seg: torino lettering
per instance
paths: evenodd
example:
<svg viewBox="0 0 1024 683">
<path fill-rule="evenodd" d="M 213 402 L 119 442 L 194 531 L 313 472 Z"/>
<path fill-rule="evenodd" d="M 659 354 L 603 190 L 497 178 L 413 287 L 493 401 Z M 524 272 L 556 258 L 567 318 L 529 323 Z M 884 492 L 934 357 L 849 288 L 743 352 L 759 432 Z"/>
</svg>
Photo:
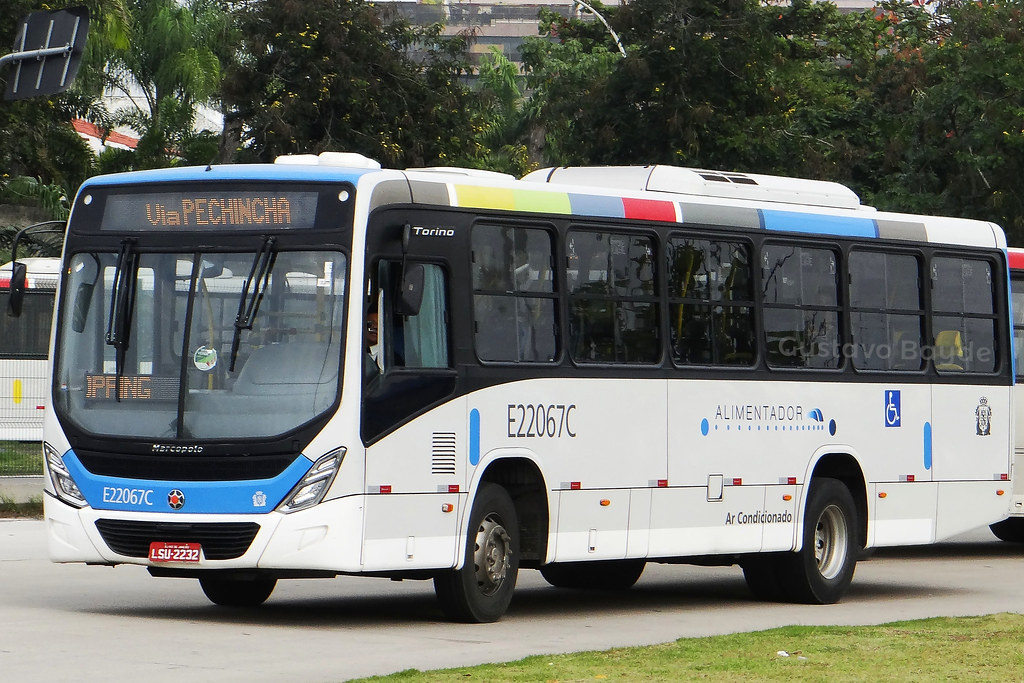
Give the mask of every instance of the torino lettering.
<svg viewBox="0 0 1024 683">
<path fill-rule="evenodd" d="M 435 228 L 413 227 L 414 234 L 418 236 L 431 237 L 451 237 L 455 235 L 455 230 L 446 228 Z"/>
</svg>

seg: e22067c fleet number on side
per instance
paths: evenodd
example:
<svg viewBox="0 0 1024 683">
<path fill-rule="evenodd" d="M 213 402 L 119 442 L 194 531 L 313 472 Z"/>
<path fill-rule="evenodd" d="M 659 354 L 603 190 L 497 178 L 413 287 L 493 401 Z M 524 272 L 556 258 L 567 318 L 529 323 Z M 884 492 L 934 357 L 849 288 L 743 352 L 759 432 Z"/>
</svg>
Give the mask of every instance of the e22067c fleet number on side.
<svg viewBox="0 0 1024 683">
<path fill-rule="evenodd" d="M 570 422 L 573 413 L 576 408 L 575 404 L 508 404 L 508 438 L 527 438 L 534 437 L 557 438 L 567 437 L 574 438 L 578 435 L 572 430 Z"/>
</svg>

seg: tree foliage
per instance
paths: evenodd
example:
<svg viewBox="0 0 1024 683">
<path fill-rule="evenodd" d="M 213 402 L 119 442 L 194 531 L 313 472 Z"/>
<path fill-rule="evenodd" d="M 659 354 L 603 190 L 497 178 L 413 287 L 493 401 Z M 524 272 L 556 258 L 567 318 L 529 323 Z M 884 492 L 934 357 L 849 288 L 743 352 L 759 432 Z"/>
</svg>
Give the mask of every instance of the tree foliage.
<svg viewBox="0 0 1024 683">
<path fill-rule="evenodd" d="M 921 43 L 899 53 L 913 88 L 902 97 L 901 117 L 892 116 L 887 153 L 878 166 L 885 183 L 873 189 L 873 200 L 880 205 L 991 220 L 1004 226 L 1013 244 L 1024 244 L 1024 194 L 1019 181 L 1024 171 L 1024 31 L 1021 26 L 1024 3 L 969 2 L 942 3 Z"/>
<path fill-rule="evenodd" d="M 106 86 L 127 97 L 132 104 L 105 115 L 108 127 L 127 126 L 142 133 L 134 153 L 113 152 L 104 160 L 107 171 L 166 166 L 182 161 L 195 163 L 213 161 L 217 151 L 216 134 L 195 131 L 196 107 L 212 102 L 221 85 L 221 55 L 228 53 L 227 41 L 231 40 L 229 16 L 220 2 L 208 0 L 124 0 L 127 6 L 126 39 L 110 46 L 104 70 Z"/>
<path fill-rule="evenodd" d="M 465 39 L 442 39 L 439 26 L 415 28 L 387 7 L 356 0 L 324 0 L 314 3 L 297 0 L 251 2 L 238 13 L 242 45 L 224 83 L 224 95 L 229 108 L 242 122 L 240 158 L 270 159 L 281 154 L 343 150 L 363 153 L 387 165 L 418 166 L 473 156 L 474 142 L 468 90 L 459 79 L 465 72 Z"/>
<path fill-rule="evenodd" d="M 443 39 L 440 26 L 414 27 L 385 5 L 353 0 L 84 0 L 92 12 L 87 57 L 70 94 L 0 105 L 0 201 L 42 204 L 96 171 L 213 161 L 269 160 L 280 154 L 344 150 L 361 152 L 393 167 L 455 164 L 522 174 L 540 165 L 665 163 L 827 179 L 847 183 L 878 208 L 989 219 L 1006 227 L 1011 243 L 1024 244 L 1024 197 L 1018 181 L 1024 171 L 1024 0 L 883 0 L 869 12 L 840 13 L 832 3 L 798 0 L 775 4 L 752 0 L 632 0 L 614 7 L 591 3 L 617 34 L 627 54 L 623 57 L 608 27 L 585 14 L 567 18 L 547 9 L 540 12 L 541 35 L 522 45 L 523 74 L 497 50 L 483 58 L 475 79 L 467 79 L 469 35 Z M 97 163 L 67 122 L 77 115 L 107 127 L 128 123 L 143 136 L 138 151 L 108 151 Z M 10 45 L 18 17 L 40 7 L 30 0 L 6 0 L 0 19 L 0 43 Z M 194 130 L 197 105 L 221 106 L 226 124 L 222 138 Z M 116 112 L 104 111 L 100 94 L 112 85 L 135 95 L 139 106 Z M 11 194 L 24 183 L 36 193 Z"/>
</svg>

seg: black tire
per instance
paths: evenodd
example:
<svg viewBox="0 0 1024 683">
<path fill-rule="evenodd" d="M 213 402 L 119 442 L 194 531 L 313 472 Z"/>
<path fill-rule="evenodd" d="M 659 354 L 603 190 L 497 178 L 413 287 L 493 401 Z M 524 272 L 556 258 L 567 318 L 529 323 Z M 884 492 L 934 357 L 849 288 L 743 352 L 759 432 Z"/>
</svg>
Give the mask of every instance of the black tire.
<svg viewBox="0 0 1024 683">
<path fill-rule="evenodd" d="M 1019 543 L 1024 543 L 1024 518 L 1013 517 L 990 525 L 990 529 L 995 536 L 1004 542 Z"/>
<path fill-rule="evenodd" d="M 268 599 L 276 586 L 277 580 L 272 578 L 228 578 L 207 577 L 199 579 L 201 588 L 210 601 L 217 605 L 229 607 L 255 607 L 260 605 Z"/>
<path fill-rule="evenodd" d="M 839 601 L 851 583 L 860 549 L 857 539 L 858 522 L 856 508 L 852 495 L 843 482 L 830 478 L 822 478 L 813 480 L 805 511 L 802 549 L 783 558 L 779 575 L 782 585 L 784 597 L 790 601 L 811 604 L 831 604 Z"/>
<path fill-rule="evenodd" d="M 519 567 L 519 530 L 515 507 L 505 489 L 495 484 L 485 483 L 480 487 L 472 508 L 463 567 L 436 575 L 434 581 L 435 593 L 445 615 L 452 620 L 470 623 L 487 623 L 497 621 L 505 613 L 513 595 Z"/>
<path fill-rule="evenodd" d="M 620 591 L 629 589 L 637 582 L 644 570 L 646 562 L 642 560 L 618 560 L 614 561 L 596 561 L 547 564 L 539 569 L 546 581 L 554 587 L 587 590 Z"/>
<path fill-rule="evenodd" d="M 787 558 L 776 555 L 763 555 L 751 557 L 740 562 L 746 583 L 756 599 L 768 602 L 775 602 L 784 600 L 786 596 L 782 573 L 785 569 L 785 562 Z"/>
</svg>

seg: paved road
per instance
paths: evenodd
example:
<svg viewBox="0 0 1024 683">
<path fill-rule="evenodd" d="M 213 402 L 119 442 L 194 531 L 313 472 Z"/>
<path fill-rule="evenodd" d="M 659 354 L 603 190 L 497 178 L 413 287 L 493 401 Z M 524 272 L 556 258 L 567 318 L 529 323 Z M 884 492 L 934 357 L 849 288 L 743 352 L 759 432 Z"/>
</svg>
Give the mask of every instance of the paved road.
<svg viewBox="0 0 1024 683">
<path fill-rule="evenodd" d="M 517 659 L 530 655 L 663 642 L 678 638 L 760 629 L 792 624 L 866 624 L 943 615 L 973 615 L 1009 611 L 1024 613 L 1024 592 L 1019 588 L 1024 547 L 999 543 L 986 528 L 937 546 L 878 551 L 860 565 L 848 597 L 838 605 L 816 606 L 758 603 L 750 598 L 739 569 L 650 565 L 633 591 L 619 595 L 577 593 L 550 588 L 536 571 L 523 571 L 512 607 L 502 622 L 488 625 L 451 624 L 441 620 L 430 583 L 349 577 L 330 580 L 282 581 L 267 604 L 255 611 L 230 611 L 210 605 L 193 579 L 152 579 L 142 567 L 93 567 L 51 564 L 46 558 L 42 520 L 0 520 L 0 679 L 21 682 L 140 680 L 148 683 L 222 681 L 333 681 L 412 668 L 429 669 Z"/>
</svg>

